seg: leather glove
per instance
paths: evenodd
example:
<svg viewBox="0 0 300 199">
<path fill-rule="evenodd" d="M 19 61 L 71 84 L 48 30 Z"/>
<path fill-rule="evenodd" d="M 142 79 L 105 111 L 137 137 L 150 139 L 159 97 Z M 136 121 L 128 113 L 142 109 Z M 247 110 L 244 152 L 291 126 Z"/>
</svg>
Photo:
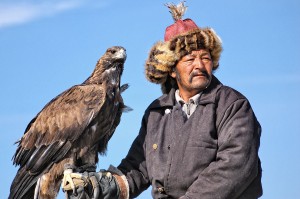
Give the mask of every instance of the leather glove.
<svg viewBox="0 0 300 199">
<path fill-rule="evenodd" d="M 85 169 L 71 168 L 68 164 L 65 168 L 64 177 L 62 185 L 63 190 L 66 194 L 66 198 L 71 199 L 127 199 L 129 194 L 128 182 L 123 174 L 116 168 L 112 166 L 109 169 L 112 171 L 110 172 L 103 170 L 99 172 L 95 172 L 91 169 L 83 168 Z"/>
</svg>

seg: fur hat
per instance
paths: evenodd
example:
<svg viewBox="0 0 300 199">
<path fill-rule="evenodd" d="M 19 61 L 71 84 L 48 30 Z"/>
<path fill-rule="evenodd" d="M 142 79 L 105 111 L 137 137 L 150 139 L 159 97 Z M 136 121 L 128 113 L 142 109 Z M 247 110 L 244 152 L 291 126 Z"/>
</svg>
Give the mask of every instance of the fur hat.
<svg viewBox="0 0 300 199">
<path fill-rule="evenodd" d="M 175 66 L 178 61 L 184 56 L 190 53 L 195 50 L 206 49 L 210 51 L 213 63 L 213 70 L 217 69 L 219 65 L 219 61 L 222 49 L 222 44 L 221 40 L 212 28 L 199 28 L 191 19 L 187 19 L 183 20 L 181 19 L 185 12 L 187 8 L 184 4 L 184 2 L 182 2 L 177 5 L 171 4 L 167 4 L 168 9 L 169 8 L 175 23 L 166 28 L 164 42 L 160 41 L 155 44 L 151 49 L 147 61 L 146 59 L 145 69 L 146 77 L 149 81 L 154 83 L 161 84 L 163 93 L 168 93 L 170 89 L 169 87 L 174 87 L 176 83 L 172 82 L 172 78 L 169 77 L 169 74 Z"/>
</svg>

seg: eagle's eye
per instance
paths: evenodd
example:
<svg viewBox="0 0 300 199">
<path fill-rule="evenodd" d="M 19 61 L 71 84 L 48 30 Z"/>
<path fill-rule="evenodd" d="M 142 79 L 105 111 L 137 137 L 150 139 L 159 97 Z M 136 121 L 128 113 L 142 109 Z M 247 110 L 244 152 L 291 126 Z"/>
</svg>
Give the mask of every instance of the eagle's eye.
<svg viewBox="0 0 300 199">
<path fill-rule="evenodd" d="M 108 52 L 110 52 L 112 54 L 116 53 L 116 50 L 112 49 L 109 49 Z"/>
</svg>

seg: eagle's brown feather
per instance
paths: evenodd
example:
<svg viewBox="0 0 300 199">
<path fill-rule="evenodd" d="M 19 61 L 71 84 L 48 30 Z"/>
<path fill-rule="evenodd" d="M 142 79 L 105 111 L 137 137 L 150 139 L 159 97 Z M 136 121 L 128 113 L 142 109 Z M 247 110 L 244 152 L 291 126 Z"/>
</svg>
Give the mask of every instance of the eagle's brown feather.
<svg viewBox="0 0 300 199">
<path fill-rule="evenodd" d="M 85 164 L 96 164 L 98 160 L 98 153 L 102 154 L 105 153 L 108 141 L 111 137 L 120 121 L 122 111 L 125 106 L 121 95 L 120 78 L 123 71 L 123 67 L 126 57 L 125 49 L 121 47 L 113 47 L 108 49 L 104 55 L 99 60 L 91 76 L 82 84 L 74 86 L 59 95 L 47 104 L 28 125 L 23 136 L 19 142 L 17 150 L 13 158 L 14 164 L 21 166 L 11 186 L 10 199 L 33 198 L 33 193 L 36 183 L 40 178 L 39 193 L 39 198 L 55 198 L 59 188 L 65 164 L 74 164 L 78 166 Z"/>
</svg>

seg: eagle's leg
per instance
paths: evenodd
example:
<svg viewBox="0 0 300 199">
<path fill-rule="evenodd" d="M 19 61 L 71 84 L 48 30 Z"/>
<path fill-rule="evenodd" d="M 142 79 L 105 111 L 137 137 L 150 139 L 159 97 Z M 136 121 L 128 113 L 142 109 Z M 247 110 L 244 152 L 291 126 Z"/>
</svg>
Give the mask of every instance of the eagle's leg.
<svg viewBox="0 0 300 199">
<path fill-rule="evenodd" d="M 38 199 L 54 199 L 57 197 L 59 190 L 61 182 L 61 179 L 56 177 L 52 175 L 50 174 L 52 173 L 46 173 L 48 174 L 44 174 L 40 179 L 38 197 Z"/>
<path fill-rule="evenodd" d="M 48 172 L 44 174 L 40 177 L 39 188 L 38 195 L 37 193 L 38 199 L 55 199 L 57 196 L 59 191 L 63 176 L 64 169 L 64 165 L 68 163 L 70 163 L 70 159 L 66 159 L 62 161 L 53 165 Z"/>
</svg>

